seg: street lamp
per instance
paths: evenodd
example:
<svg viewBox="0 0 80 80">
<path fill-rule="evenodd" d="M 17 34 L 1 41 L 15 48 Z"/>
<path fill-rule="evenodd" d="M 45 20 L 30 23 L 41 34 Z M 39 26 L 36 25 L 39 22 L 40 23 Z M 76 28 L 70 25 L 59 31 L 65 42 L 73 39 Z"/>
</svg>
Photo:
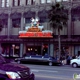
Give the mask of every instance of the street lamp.
<svg viewBox="0 0 80 80">
<path fill-rule="evenodd" d="M 14 56 L 15 44 L 12 45 L 13 52 L 13 56 Z"/>
</svg>

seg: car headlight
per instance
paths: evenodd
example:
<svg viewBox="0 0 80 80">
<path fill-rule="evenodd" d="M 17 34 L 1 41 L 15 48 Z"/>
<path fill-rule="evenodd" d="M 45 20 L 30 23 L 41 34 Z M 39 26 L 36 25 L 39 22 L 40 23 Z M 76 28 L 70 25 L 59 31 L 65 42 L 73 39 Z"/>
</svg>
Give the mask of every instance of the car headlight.
<svg viewBox="0 0 80 80">
<path fill-rule="evenodd" d="M 14 60 L 19 60 L 17 58 Z"/>
<path fill-rule="evenodd" d="M 29 73 L 32 74 L 32 70 L 30 68 Z"/>
<path fill-rule="evenodd" d="M 11 79 L 17 79 L 22 78 L 17 74 L 19 73 L 13 72 L 6 72 L 7 76 Z"/>
</svg>

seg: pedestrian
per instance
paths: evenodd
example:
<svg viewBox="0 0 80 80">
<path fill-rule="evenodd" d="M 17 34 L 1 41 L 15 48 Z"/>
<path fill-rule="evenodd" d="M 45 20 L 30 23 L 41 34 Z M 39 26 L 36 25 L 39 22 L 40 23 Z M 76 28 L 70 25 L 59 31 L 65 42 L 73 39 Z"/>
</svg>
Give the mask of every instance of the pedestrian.
<svg viewBox="0 0 80 80">
<path fill-rule="evenodd" d="M 70 65 L 70 61 L 72 58 L 69 53 L 67 56 L 67 65 Z"/>
</svg>

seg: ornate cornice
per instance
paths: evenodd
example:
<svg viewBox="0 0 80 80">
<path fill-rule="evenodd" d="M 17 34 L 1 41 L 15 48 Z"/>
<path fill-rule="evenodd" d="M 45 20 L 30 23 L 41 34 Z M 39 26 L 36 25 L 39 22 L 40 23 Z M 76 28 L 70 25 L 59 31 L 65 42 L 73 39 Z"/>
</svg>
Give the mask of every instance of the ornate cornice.
<svg viewBox="0 0 80 80">
<path fill-rule="evenodd" d="M 51 7 L 50 8 L 51 4 L 41 4 L 39 5 L 29 5 L 25 6 L 13 7 L 4 8 L 0 8 L 0 14 L 4 14 L 2 13 L 7 14 L 9 14 L 22 13 L 24 14 L 30 11 L 33 12 L 37 12 L 35 11 L 39 12 L 44 10 L 49 11 Z M 79 7 L 80 5 L 80 1 L 74 1 L 76 2 L 72 1 L 74 2 L 62 2 L 62 3 L 68 10 L 72 9 L 76 8 L 75 9 Z"/>
</svg>

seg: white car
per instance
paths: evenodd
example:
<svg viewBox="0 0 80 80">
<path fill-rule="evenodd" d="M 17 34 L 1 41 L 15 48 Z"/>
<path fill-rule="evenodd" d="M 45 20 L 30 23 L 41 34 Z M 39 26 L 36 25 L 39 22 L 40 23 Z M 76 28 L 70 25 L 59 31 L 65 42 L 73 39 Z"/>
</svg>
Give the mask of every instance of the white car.
<svg viewBox="0 0 80 80">
<path fill-rule="evenodd" d="M 70 65 L 75 68 L 79 66 L 80 66 L 80 57 L 75 58 L 77 59 L 73 59 L 70 61 Z"/>
</svg>

